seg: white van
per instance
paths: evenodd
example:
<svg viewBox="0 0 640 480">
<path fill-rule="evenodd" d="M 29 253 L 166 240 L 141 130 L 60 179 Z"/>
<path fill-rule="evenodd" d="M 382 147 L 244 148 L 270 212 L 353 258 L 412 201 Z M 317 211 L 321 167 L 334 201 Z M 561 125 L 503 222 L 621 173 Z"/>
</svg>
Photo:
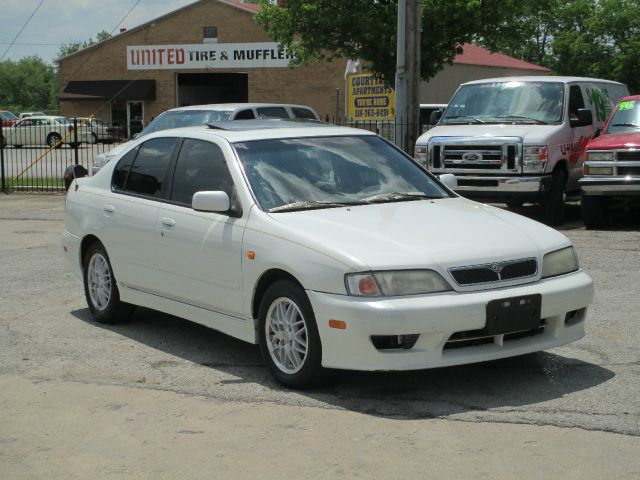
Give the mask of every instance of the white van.
<svg viewBox="0 0 640 480">
<path fill-rule="evenodd" d="M 564 200 L 566 192 L 579 192 L 578 180 L 581 176 L 584 152 L 587 143 L 598 129 L 602 128 L 609 112 L 621 97 L 628 95 L 628 88 L 620 83 L 604 80 L 574 77 L 543 76 L 539 77 L 505 77 L 469 82 L 460 86 L 435 127 L 420 136 L 416 143 L 415 158 L 435 174 L 454 173 L 458 178 L 458 193 L 477 200 L 502 202 L 515 206 L 528 202 L 542 202 L 547 222 L 555 226 L 562 222 L 564 213 Z M 434 112 L 433 124 L 437 119 L 439 112 Z"/>
</svg>

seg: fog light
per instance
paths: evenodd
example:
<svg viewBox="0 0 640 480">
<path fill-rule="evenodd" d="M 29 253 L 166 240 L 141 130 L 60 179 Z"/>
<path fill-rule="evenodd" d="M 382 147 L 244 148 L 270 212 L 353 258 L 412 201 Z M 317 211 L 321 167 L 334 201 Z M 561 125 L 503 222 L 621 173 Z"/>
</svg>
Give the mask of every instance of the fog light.
<svg viewBox="0 0 640 480">
<path fill-rule="evenodd" d="M 375 348 L 379 350 L 404 349 L 411 349 L 417 341 L 419 334 L 410 334 L 408 335 L 393 335 L 375 336 L 371 336 L 371 340 Z"/>
</svg>

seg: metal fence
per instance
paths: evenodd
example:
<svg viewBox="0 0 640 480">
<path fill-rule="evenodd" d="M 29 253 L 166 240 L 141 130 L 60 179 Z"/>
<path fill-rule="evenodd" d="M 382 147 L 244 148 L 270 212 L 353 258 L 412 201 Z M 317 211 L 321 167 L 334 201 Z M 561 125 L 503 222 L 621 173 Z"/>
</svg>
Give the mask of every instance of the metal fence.
<svg viewBox="0 0 640 480">
<path fill-rule="evenodd" d="M 93 127 L 78 119 L 72 118 L 68 124 L 57 122 L 51 119 L 35 119 L 20 126 L 0 126 L 0 188 L 3 193 L 26 192 L 65 192 L 64 173 L 67 168 L 74 165 L 80 165 L 90 171 L 96 156 L 127 140 L 126 128 L 107 126 Z"/>
<path fill-rule="evenodd" d="M 35 125 L 23 127 L 0 127 L 0 151 L 1 191 L 5 193 L 22 192 L 65 192 L 64 173 L 67 168 L 74 165 L 80 165 L 91 172 L 95 157 L 101 153 L 108 151 L 118 144 L 128 140 L 127 128 L 107 126 L 99 130 L 84 124 L 80 119 L 71 118 L 71 123 L 60 128 L 55 128 L 51 125 Z M 417 126 L 393 121 L 348 121 L 341 118 L 326 121 L 337 125 L 363 129 L 374 132 L 394 143 L 397 131 L 400 134 Z M 429 126 L 421 125 L 419 131 L 425 131 Z"/>
</svg>

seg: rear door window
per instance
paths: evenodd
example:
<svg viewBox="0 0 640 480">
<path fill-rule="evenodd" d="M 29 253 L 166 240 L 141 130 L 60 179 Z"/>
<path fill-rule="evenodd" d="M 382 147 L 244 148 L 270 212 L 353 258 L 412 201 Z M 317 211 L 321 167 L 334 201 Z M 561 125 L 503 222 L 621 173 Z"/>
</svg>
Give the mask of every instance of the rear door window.
<svg viewBox="0 0 640 480">
<path fill-rule="evenodd" d="M 243 110 L 237 113 L 234 119 L 236 120 L 255 119 L 255 116 L 252 110 L 248 109 L 247 110 Z"/>
<path fill-rule="evenodd" d="M 169 137 L 149 140 L 141 145 L 132 163 L 128 166 L 127 155 L 120 160 L 114 173 L 114 187 L 124 192 L 141 195 L 162 198 L 169 165 L 177 139 Z M 122 188 L 116 187 L 116 177 L 120 178 L 125 177 Z"/>
</svg>

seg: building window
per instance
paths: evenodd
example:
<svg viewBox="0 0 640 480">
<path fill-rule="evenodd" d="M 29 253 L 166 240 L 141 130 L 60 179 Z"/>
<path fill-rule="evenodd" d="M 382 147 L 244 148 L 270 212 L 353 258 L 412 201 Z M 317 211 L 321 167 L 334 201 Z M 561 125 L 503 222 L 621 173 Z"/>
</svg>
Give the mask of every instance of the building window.
<svg viewBox="0 0 640 480">
<path fill-rule="evenodd" d="M 207 26 L 203 27 L 203 43 L 217 43 L 217 27 L 215 26 Z"/>
</svg>

